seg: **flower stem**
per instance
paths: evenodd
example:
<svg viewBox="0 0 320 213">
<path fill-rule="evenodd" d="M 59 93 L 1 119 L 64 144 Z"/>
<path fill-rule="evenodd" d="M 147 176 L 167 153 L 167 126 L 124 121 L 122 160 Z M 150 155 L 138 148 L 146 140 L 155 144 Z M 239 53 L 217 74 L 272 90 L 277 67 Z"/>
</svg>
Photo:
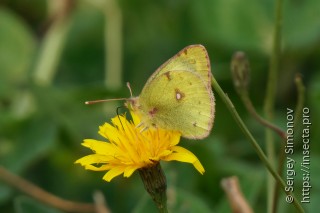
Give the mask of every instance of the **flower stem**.
<svg viewBox="0 0 320 213">
<path fill-rule="evenodd" d="M 272 130 L 276 133 L 281 137 L 282 141 L 286 139 L 286 133 L 281 129 L 277 126 L 261 117 L 256 111 L 250 99 L 247 91 L 244 91 L 239 94 L 245 106 L 248 111 L 259 123 L 268 128 Z"/>
<path fill-rule="evenodd" d="M 167 204 L 166 188 L 167 188 L 166 182 L 166 178 L 159 162 L 155 166 L 147 168 L 140 169 L 139 172 L 141 178 L 144 184 L 144 186 L 147 191 L 150 195 L 158 208 L 159 212 L 162 213 L 168 213 Z"/>
<path fill-rule="evenodd" d="M 275 7 L 275 22 L 274 29 L 273 42 L 272 55 L 270 61 L 270 68 L 268 76 L 266 96 L 265 97 L 264 108 L 265 116 L 268 121 L 272 121 L 274 112 L 275 99 L 277 84 L 277 78 L 278 74 L 280 57 L 281 49 L 281 40 L 282 18 L 282 12 L 283 0 L 277 0 Z M 275 157 L 274 138 L 272 133 L 270 129 L 266 129 L 266 150 L 269 161 L 274 165 L 275 163 Z M 273 201 L 272 197 L 274 193 L 273 192 L 275 183 L 270 175 L 268 175 L 267 180 L 267 212 L 272 212 Z"/>
<path fill-rule="evenodd" d="M 297 92 L 298 94 L 294 117 L 294 132 L 296 132 L 297 126 L 297 121 L 301 120 L 302 115 L 302 111 L 305 99 L 305 88 L 301 79 L 301 77 L 298 73 L 295 78 L 295 83 L 297 88 Z M 281 146 L 278 163 L 278 173 L 280 174 L 282 173 L 285 161 L 285 151 L 286 139 L 285 137 L 284 142 Z M 272 212 L 276 212 L 277 211 L 279 196 L 279 184 L 280 183 L 276 182 L 275 187 L 273 198 L 273 207 Z"/>
<path fill-rule="evenodd" d="M 286 138 L 286 133 L 278 127 L 277 126 L 261 117 L 256 111 L 253 105 L 249 96 L 248 88 L 250 76 L 250 67 L 248 58 L 247 58 L 245 53 L 241 51 L 238 51 L 234 53 L 234 54 L 231 61 L 231 69 L 232 77 L 235 88 L 239 95 L 243 103 L 248 111 L 253 117 L 255 119 L 261 124 L 266 127 L 269 128 L 279 135 L 284 141 Z"/>
<path fill-rule="evenodd" d="M 300 74 L 297 74 L 295 78 L 295 82 L 297 89 L 298 96 L 297 99 L 297 103 L 294 116 L 295 121 L 299 121 L 302 117 L 303 105 L 304 107 L 305 99 L 305 87 L 302 81 L 301 76 Z M 298 123 L 298 122 L 294 122 L 294 127 L 295 129 L 299 127 L 297 125 Z"/>
<path fill-rule="evenodd" d="M 244 123 L 235 108 L 233 104 L 227 95 L 223 91 L 214 77 L 212 77 L 212 86 L 225 104 L 233 117 L 240 128 L 251 144 L 255 150 L 259 157 L 263 163 L 267 168 L 276 181 L 279 182 L 280 185 L 283 191 L 288 195 L 292 196 L 293 198 L 293 203 L 296 208 L 300 213 L 304 212 L 303 208 L 295 197 L 294 194 L 289 191 L 285 191 L 285 184 L 281 177 L 275 170 L 271 164 L 261 148 Z"/>
<path fill-rule="evenodd" d="M 122 32 L 122 13 L 121 9 L 118 4 L 119 2 L 115 0 L 107 0 L 104 5 L 105 9 L 104 11 L 105 17 L 105 31 L 104 35 L 105 55 L 105 84 L 108 89 L 115 90 L 119 89 L 122 85 L 122 43 L 123 39 Z"/>
<path fill-rule="evenodd" d="M 41 44 L 40 50 L 38 54 L 38 60 L 36 61 L 35 68 L 33 75 L 33 79 L 37 85 L 46 86 L 51 85 L 57 71 L 57 67 L 63 50 L 67 35 L 71 25 L 71 19 L 69 15 L 72 11 L 74 5 L 72 0 L 66 1 L 49 1 L 49 10 L 53 15 L 53 19 L 52 23 Z"/>
</svg>

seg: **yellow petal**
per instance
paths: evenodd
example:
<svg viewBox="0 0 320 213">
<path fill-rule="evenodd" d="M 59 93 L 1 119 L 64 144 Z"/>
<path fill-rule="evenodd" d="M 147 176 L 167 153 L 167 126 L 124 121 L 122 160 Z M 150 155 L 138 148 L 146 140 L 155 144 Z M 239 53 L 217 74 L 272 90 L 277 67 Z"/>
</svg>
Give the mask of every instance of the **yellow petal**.
<svg viewBox="0 0 320 213">
<path fill-rule="evenodd" d="M 199 171 L 199 173 L 203 174 L 205 171 L 202 165 L 196 156 L 191 152 L 183 147 L 176 146 L 171 148 L 173 149 L 172 150 L 177 152 L 175 153 L 173 153 L 164 158 L 163 160 L 167 161 L 171 161 L 174 160 L 188 163 L 192 163 L 195 168 Z"/>
<path fill-rule="evenodd" d="M 192 156 L 196 159 L 197 159 L 197 158 L 193 153 L 186 149 L 180 146 L 175 146 L 171 148 L 171 150 L 177 152 L 186 153 Z"/>
<path fill-rule="evenodd" d="M 122 130 L 127 128 L 130 124 L 131 123 L 127 120 L 125 115 L 120 115 L 122 116 L 117 116 L 111 119 L 111 120 L 113 124 L 118 130 Z"/>
<path fill-rule="evenodd" d="M 164 150 L 163 152 L 159 153 L 158 157 L 159 155 L 159 158 L 162 158 L 171 154 L 172 154 L 172 151 L 170 150 Z"/>
<path fill-rule="evenodd" d="M 103 178 L 105 181 L 110 182 L 114 177 L 118 176 L 124 172 L 124 171 L 123 167 L 114 167 L 114 168 L 109 170 L 103 177 Z"/>
<path fill-rule="evenodd" d="M 126 168 L 126 170 L 124 172 L 124 177 L 130 177 L 134 172 L 135 171 L 140 168 L 137 166 L 133 166 Z"/>
<path fill-rule="evenodd" d="M 163 160 L 168 161 L 172 161 L 174 160 L 182 162 L 190 163 L 194 163 L 195 161 L 194 157 L 186 153 L 172 153 L 172 154 L 163 159 Z"/>
<path fill-rule="evenodd" d="M 180 141 L 181 133 L 176 132 L 175 134 L 171 134 L 172 136 L 170 142 L 171 142 L 170 145 L 173 146 L 177 145 Z"/>
<path fill-rule="evenodd" d="M 104 163 L 110 160 L 111 157 L 112 159 L 112 156 L 108 156 L 95 154 L 90 154 L 92 155 L 88 155 L 81 158 L 76 161 L 75 163 L 78 163 L 82 165 L 88 165 L 98 163 L 96 164 L 100 163 Z"/>
<path fill-rule="evenodd" d="M 98 167 L 91 165 L 86 165 L 85 168 L 86 170 L 99 171 L 104 171 L 109 170 L 111 166 L 109 165 L 103 165 L 99 167 Z"/>
<path fill-rule="evenodd" d="M 112 144 L 105 142 L 92 139 L 85 139 L 82 145 L 89 148 L 94 151 L 98 154 L 107 155 L 114 153 L 114 146 L 112 146 Z"/>
<path fill-rule="evenodd" d="M 105 138 L 109 140 L 111 139 L 109 138 L 115 135 L 118 135 L 118 131 L 115 127 L 108 123 L 105 123 L 101 126 L 99 126 L 99 130 L 98 133 Z"/>
<path fill-rule="evenodd" d="M 202 174 L 206 171 L 205 170 L 200 161 L 198 159 L 197 161 L 193 163 L 193 165 L 197 170 L 197 171 Z"/>
<path fill-rule="evenodd" d="M 136 125 L 140 124 L 141 120 L 138 116 L 138 114 L 137 116 L 134 112 L 130 112 L 131 116 L 133 120 L 133 123 Z"/>
</svg>

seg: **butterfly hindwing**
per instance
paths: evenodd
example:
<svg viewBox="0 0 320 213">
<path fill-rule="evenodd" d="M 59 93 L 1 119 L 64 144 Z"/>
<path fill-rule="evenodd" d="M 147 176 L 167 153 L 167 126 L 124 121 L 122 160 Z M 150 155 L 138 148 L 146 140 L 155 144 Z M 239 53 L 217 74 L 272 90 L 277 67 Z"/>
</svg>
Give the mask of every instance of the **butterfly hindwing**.
<svg viewBox="0 0 320 213">
<path fill-rule="evenodd" d="M 140 108 L 143 122 L 148 126 L 160 127 L 165 129 L 176 130 L 180 131 L 185 138 L 199 139 L 207 136 L 209 133 L 212 127 L 214 112 L 214 99 L 212 91 L 207 86 L 200 75 L 191 71 L 179 70 L 163 72 L 162 73 L 149 81 L 144 88 L 139 97 Z"/>
</svg>

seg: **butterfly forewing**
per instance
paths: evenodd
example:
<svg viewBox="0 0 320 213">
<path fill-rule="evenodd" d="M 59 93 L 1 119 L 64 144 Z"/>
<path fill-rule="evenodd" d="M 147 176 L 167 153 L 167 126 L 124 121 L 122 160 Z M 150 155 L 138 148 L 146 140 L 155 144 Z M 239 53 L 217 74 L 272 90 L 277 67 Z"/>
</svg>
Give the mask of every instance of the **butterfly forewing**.
<svg viewBox="0 0 320 213">
<path fill-rule="evenodd" d="M 188 71 L 193 72 L 199 74 L 203 81 L 210 87 L 211 81 L 211 71 L 210 62 L 207 51 L 204 46 L 200 45 L 190 45 L 183 49 L 157 69 L 154 73 L 149 79 L 147 83 L 149 82 L 158 76 L 169 71 Z"/>
</svg>

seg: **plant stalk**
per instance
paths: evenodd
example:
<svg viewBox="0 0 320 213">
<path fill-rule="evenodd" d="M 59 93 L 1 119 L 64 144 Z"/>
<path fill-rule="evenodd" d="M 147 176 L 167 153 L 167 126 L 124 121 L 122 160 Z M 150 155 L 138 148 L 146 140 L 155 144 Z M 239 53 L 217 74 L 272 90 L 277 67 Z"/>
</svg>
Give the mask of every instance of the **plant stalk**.
<svg viewBox="0 0 320 213">
<path fill-rule="evenodd" d="M 266 120 L 272 122 L 274 114 L 274 108 L 275 104 L 277 83 L 280 60 L 281 48 L 281 40 L 282 18 L 282 12 L 283 0 L 277 0 L 275 7 L 275 20 L 273 40 L 273 44 L 272 53 L 270 61 L 270 69 L 268 74 L 267 87 L 264 105 L 264 111 Z M 276 161 L 275 157 L 274 136 L 270 129 L 266 129 L 265 132 L 266 147 L 266 151 L 268 158 L 272 165 L 275 165 L 275 161 Z M 269 174 L 267 180 L 267 212 L 271 213 L 274 205 L 273 200 L 275 182 Z"/>
<path fill-rule="evenodd" d="M 267 168 L 270 173 L 273 177 L 280 185 L 282 189 L 288 196 L 292 196 L 293 198 L 293 203 L 298 212 L 303 213 L 304 213 L 304 211 L 302 207 L 292 192 L 284 190 L 286 186 L 280 175 L 277 173 L 259 145 L 246 126 L 239 115 L 233 104 L 227 95 L 223 91 L 214 77 L 212 77 L 212 86 L 214 89 L 218 94 L 227 107 L 236 122 L 255 150 L 257 154 L 262 162 Z"/>
</svg>

